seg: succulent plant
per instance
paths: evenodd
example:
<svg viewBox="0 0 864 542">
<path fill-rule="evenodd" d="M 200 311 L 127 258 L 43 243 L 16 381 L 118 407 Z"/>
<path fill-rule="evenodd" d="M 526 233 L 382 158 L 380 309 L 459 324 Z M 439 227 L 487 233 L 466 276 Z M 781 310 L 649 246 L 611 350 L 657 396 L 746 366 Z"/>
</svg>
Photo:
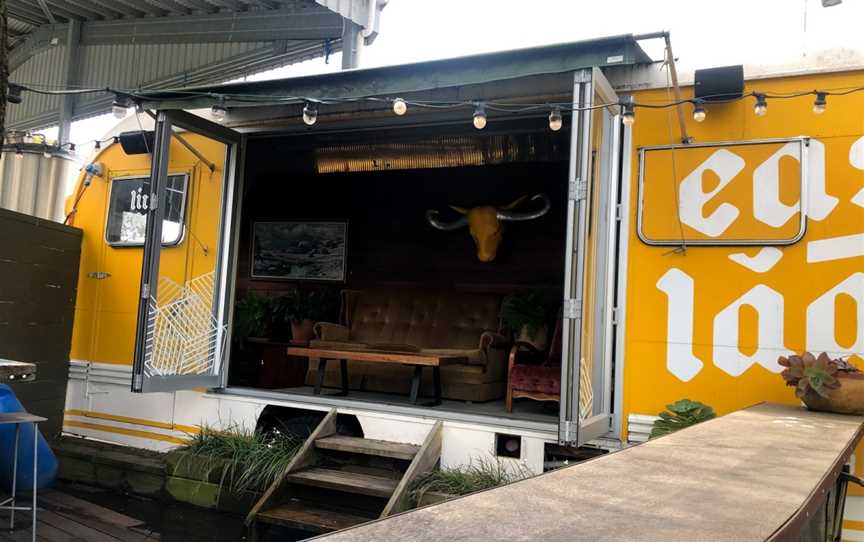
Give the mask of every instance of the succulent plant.
<svg viewBox="0 0 864 542">
<path fill-rule="evenodd" d="M 717 416 L 711 407 L 700 402 L 687 399 L 682 399 L 666 406 L 668 410 L 664 411 L 659 414 L 660 419 L 655 421 L 649 438 L 661 436 L 713 418 Z"/>
<path fill-rule="evenodd" d="M 827 397 L 831 390 L 839 388 L 841 384 L 837 376 L 841 373 L 851 373 L 860 372 L 857 368 L 842 359 L 832 359 L 828 354 L 823 352 L 817 357 L 809 352 L 805 352 L 801 355 L 792 355 L 788 357 L 780 356 L 777 363 L 786 368 L 780 373 L 788 386 L 794 386 L 796 396 L 800 398 L 804 397 L 810 389 L 823 397 Z"/>
</svg>

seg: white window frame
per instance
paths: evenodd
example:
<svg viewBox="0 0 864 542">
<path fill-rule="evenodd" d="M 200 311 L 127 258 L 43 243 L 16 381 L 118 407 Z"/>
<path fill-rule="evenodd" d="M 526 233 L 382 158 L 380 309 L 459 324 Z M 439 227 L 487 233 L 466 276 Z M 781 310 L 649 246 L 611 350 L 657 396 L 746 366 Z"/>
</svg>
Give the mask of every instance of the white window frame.
<svg viewBox="0 0 864 542">
<path fill-rule="evenodd" d="M 108 237 L 112 213 L 112 196 L 114 192 L 116 181 L 125 181 L 143 179 L 150 179 L 150 174 L 149 173 L 138 175 L 127 175 L 111 178 L 109 191 L 107 201 L 105 223 L 103 236 L 106 243 L 110 246 L 116 248 L 140 248 L 144 246 L 144 240 L 137 242 L 133 242 L 111 241 Z M 183 197 L 181 201 L 180 216 L 180 233 L 175 241 L 161 243 L 163 247 L 178 246 L 185 240 L 186 226 L 186 211 L 189 194 L 189 184 L 190 175 L 186 172 L 180 173 L 169 173 L 167 177 L 177 177 L 179 176 L 183 178 Z"/>
</svg>

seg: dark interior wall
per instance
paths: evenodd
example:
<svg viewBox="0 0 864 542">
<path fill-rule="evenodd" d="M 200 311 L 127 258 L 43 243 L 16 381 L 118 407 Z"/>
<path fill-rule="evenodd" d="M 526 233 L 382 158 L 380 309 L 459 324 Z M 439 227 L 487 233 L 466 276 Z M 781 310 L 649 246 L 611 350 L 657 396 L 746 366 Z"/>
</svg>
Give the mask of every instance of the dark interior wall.
<svg viewBox="0 0 864 542">
<path fill-rule="evenodd" d="M 246 193 L 243 204 L 238 274 L 238 295 L 251 289 L 274 295 L 296 287 L 294 282 L 250 279 L 252 223 L 256 221 L 348 221 L 347 281 L 338 287 L 429 287 L 505 293 L 520 289 L 543 289 L 551 300 L 559 299 L 563 281 L 567 166 L 565 160 L 524 161 L 496 165 L 328 174 L 316 173 L 311 148 L 298 148 L 296 141 L 276 138 L 252 140 L 247 154 Z M 447 221 L 460 217 L 447 204 L 468 207 L 480 205 L 504 205 L 522 196 L 546 193 L 553 202 L 549 214 L 533 221 L 504 223 L 504 234 L 495 262 L 479 262 L 468 228 L 448 232 L 436 230 L 428 224 L 424 215 L 429 208 L 441 210 L 440 219 Z M 537 208 L 537 202 L 524 204 L 522 210 Z"/>
<path fill-rule="evenodd" d="M 72 330 L 82 236 L 81 230 L 14 212 L 0 209 L 0 312 L 0 358 L 34 363 L 38 366 L 35 382 L 17 383 L 11 386 L 26 410 L 49 419 L 41 426 L 45 435 L 57 434 L 61 430 L 65 401 Z"/>
</svg>

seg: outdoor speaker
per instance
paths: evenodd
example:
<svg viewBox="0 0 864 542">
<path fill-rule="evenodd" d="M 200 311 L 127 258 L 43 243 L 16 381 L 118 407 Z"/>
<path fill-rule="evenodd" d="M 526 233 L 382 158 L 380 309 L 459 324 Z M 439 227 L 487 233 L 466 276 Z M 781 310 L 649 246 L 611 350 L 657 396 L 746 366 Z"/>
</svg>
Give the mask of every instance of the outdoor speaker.
<svg viewBox="0 0 864 542">
<path fill-rule="evenodd" d="M 742 65 L 695 70 L 694 77 L 694 97 L 705 102 L 721 101 L 739 98 L 743 95 L 744 82 Z"/>
<path fill-rule="evenodd" d="M 128 155 L 147 154 L 151 153 L 153 148 L 155 135 L 155 131 L 132 131 L 119 134 L 119 141 L 124 152 Z"/>
</svg>

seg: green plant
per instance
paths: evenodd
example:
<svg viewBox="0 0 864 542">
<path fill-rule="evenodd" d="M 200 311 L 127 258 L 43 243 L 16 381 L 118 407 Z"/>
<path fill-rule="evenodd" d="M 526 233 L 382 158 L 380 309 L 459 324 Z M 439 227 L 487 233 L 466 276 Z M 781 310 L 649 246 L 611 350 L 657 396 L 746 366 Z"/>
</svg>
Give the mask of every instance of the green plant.
<svg viewBox="0 0 864 542">
<path fill-rule="evenodd" d="M 838 376 L 842 373 L 849 373 L 860 372 L 857 368 L 842 359 L 832 359 L 827 353 L 823 352 L 817 357 L 809 352 L 804 352 L 801 356 L 793 355 L 786 357 L 780 356 L 777 363 L 786 368 L 782 371 L 781 375 L 788 386 L 794 386 L 796 397 L 803 398 L 811 389 L 822 397 L 827 397 L 831 389 L 838 389 L 841 385 Z"/>
<path fill-rule="evenodd" d="M 717 416 L 711 407 L 700 402 L 687 399 L 682 399 L 666 406 L 667 410 L 660 413 L 659 419 L 654 422 L 650 437 L 653 438 L 671 433 L 676 431 L 713 418 Z"/>
<path fill-rule="evenodd" d="M 272 300 L 272 311 L 274 322 L 285 324 L 295 323 L 305 320 L 321 321 L 322 320 L 333 319 L 334 314 L 338 309 L 338 295 L 331 289 L 309 290 L 297 289 Z"/>
<path fill-rule="evenodd" d="M 501 310 L 501 317 L 503 324 L 513 332 L 518 334 L 524 326 L 529 335 L 535 335 L 546 323 L 546 310 L 541 295 L 534 291 L 514 294 L 507 296 L 502 303 Z"/>
<path fill-rule="evenodd" d="M 185 454 L 177 464 L 178 469 L 184 460 L 194 460 L 204 464 L 205 476 L 209 476 L 215 469 L 222 469 L 219 487 L 229 487 L 232 491 L 253 490 L 262 490 L 269 486 L 285 469 L 301 446 L 303 441 L 282 434 L 270 436 L 253 431 L 249 431 L 235 425 L 223 431 L 202 425 L 198 434 L 190 435 L 190 441 L 176 451 Z"/>
<path fill-rule="evenodd" d="M 265 335 L 269 308 L 269 303 L 267 299 L 258 295 L 253 291 L 249 291 L 236 305 L 235 309 L 234 328 L 234 337 L 241 340 L 250 337 L 256 337 Z"/>
<path fill-rule="evenodd" d="M 467 465 L 454 468 L 443 469 L 430 471 L 422 475 L 411 485 L 411 494 L 415 502 L 419 502 L 424 493 L 431 491 L 454 495 L 463 495 L 507 484 L 530 477 L 532 473 L 521 463 L 504 463 L 497 456 L 490 459 L 480 458 L 473 460 Z"/>
</svg>

